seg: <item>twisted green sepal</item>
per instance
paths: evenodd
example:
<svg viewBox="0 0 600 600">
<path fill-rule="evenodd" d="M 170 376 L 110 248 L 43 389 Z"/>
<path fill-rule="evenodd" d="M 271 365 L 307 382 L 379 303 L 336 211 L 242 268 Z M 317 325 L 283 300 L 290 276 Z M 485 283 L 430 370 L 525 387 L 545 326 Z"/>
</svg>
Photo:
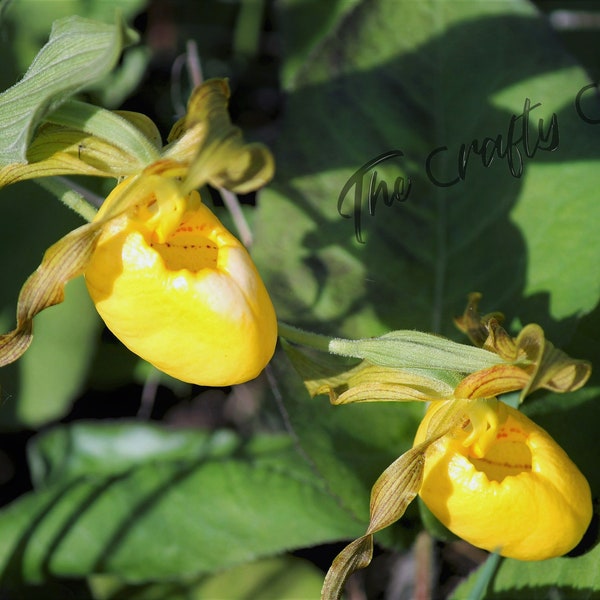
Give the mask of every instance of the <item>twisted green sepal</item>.
<svg viewBox="0 0 600 600">
<path fill-rule="evenodd" d="M 373 535 L 401 518 L 409 505 L 417 495 L 422 484 L 426 452 L 429 447 L 458 424 L 462 418 L 462 408 L 457 401 L 450 401 L 445 408 L 444 413 L 436 423 L 426 440 L 403 454 L 384 471 L 372 488 L 370 504 L 370 523 L 364 535 L 348 545 L 334 560 L 325 578 L 321 594 L 322 600 L 340 600 L 345 582 L 351 573 L 357 570 L 368 566 L 372 558 L 373 546 Z"/>
</svg>

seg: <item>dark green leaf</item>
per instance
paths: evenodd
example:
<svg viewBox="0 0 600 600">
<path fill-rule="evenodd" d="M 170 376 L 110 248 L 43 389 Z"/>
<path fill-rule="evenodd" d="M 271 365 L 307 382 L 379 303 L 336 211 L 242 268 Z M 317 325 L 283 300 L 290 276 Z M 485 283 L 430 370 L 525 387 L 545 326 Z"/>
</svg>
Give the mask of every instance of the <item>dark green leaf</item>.
<svg viewBox="0 0 600 600">
<path fill-rule="evenodd" d="M 310 399 L 301 379 L 282 352 L 277 355 L 272 365 L 275 376 L 272 380 L 273 392 L 285 417 L 287 425 L 292 428 L 302 452 L 313 465 L 338 505 L 336 512 L 341 519 L 349 515 L 365 530 L 369 521 L 369 500 L 372 486 L 384 470 L 405 451 L 410 448 L 419 421 L 423 414 L 423 402 L 366 404 L 331 405 L 327 396 L 322 395 Z M 402 546 L 410 539 L 412 533 L 398 530 L 398 538 L 393 543 L 390 538 L 378 538 L 386 544 L 397 543 Z M 351 539 L 353 527 L 349 527 L 342 539 Z M 388 530 L 383 535 L 391 535 Z"/>
<path fill-rule="evenodd" d="M 114 577 L 108 576 L 94 576 L 90 582 L 96 600 L 199 600 L 215 598 L 242 600 L 282 600 L 315 599 L 319 597 L 323 579 L 323 572 L 302 559 L 285 556 L 261 560 L 236 567 L 213 575 L 205 576 L 195 579 L 175 582 L 128 585 Z"/>
<path fill-rule="evenodd" d="M 546 600 L 552 598 L 567 598 L 571 600 L 592 600 L 598 597 L 600 589 L 600 544 L 586 554 L 575 559 L 569 557 L 557 558 L 544 561 L 523 562 L 505 558 L 501 563 L 484 596 L 485 600 Z M 479 570 L 472 574 L 465 584 L 458 587 L 452 595 L 453 600 L 461 600 L 468 597 L 468 593 L 475 585 L 481 569 L 486 569 L 484 564 Z"/>
<path fill-rule="evenodd" d="M 274 298 L 280 317 L 291 324 L 347 337 L 370 337 L 393 329 L 414 328 L 457 337 L 451 318 L 461 312 L 467 293 L 478 290 L 484 294 L 484 310 L 503 310 L 511 318 L 539 322 L 556 344 L 569 337 L 574 325 L 573 315 L 591 311 L 598 301 L 600 290 L 593 276 L 600 253 L 600 241 L 593 231 L 600 206 L 594 198 L 599 182 L 597 130 L 577 116 L 573 101 L 588 81 L 529 3 L 513 0 L 500 2 L 383 0 L 377 3 L 360 3 L 333 24 L 331 30 L 309 48 L 293 47 L 283 66 L 294 74 L 288 78 L 284 124 L 275 149 L 278 168 L 276 181 L 261 197 L 254 254 Z M 461 144 L 502 135 L 502 153 L 508 144 L 511 119 L 515 118 L 513 144 L 521 134 L 527 98 L 529 102 L 529 151 L 539 141 L 540 147 L 530 159 L 520 143 L 523 173 L 515 149 L 511 167 L 507 159 L 496 156 L 487 169 L 478 155 L 471 151 L 464 179 L 447 188 L 439 185 L 456 177 Z M 361 233 L 364 245 L 355 240 L 354 187 L 350 186 L 341 207 L 347 219 L 338 214 L 338 201 L 345 185 L 360 167 L 386 152 L 402 151 L 363 174 Z M 367 189 L 373 172 L 392 189 L 397 177 L 413 183 L 407 199 L 387 207 L 381 193 L 372 216 L 367 211 Z M 282 2 L 281 19 L 287 30 L 293 32 L 302 10 L 319 19 L 317 3 Z M 553 113 L 558 119 L 559 147 L 553 152 L 541 150 L 551 144 L 538 139 L 538 120 L 543 118 L 543 132 L 548 133 Z M 586 114 L 598 114 L 591 91 L 583 97 Z M 448 149 L 432 156 L 432 178 L 427 175 L 426 158 L 440 146 Z"/>
<path fill-rule="evenodd" d="M 333 540 L 359 531 L 352 518 L 338 510 L 337 503 L 310 465 L 301 458 L 286 436 L 261 436 L 246 444 L 228 434 L 181 431 L 160 431 L 151 425 L 89 424 L 60 428 L 36 443 L 32 451 L 41 488 L 23 497 L 0 513 L 0 567 L 4 581 L 42 582 L 50 576 L 77 577 L 106 572 L 137 582 L 196 576 L 295 548 Z"/>
</svg>

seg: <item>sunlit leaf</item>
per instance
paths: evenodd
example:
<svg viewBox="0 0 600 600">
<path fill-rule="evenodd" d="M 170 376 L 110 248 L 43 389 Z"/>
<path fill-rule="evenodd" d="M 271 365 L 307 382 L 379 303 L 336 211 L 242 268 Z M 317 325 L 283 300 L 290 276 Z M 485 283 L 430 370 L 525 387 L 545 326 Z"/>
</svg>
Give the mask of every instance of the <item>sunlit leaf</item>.
<svg viewBox="0 0 600 600">
<path fill-rule="evenodd" d="M 284 58 L 284 68 L 294 72 L 286 81 L 284 124 L 275 149 L 277 174 L 273 185 L 261 195 L 253 253 L 272 293 L 280 318 L 298 326 L 351 338 L 372 337 L 397 328 L 433 331 L 458 339 L 451 318 L 462 310 L 464 296 L 475 289 L 483 293 L 487 305 L 523 322 L 538 322 L 552 341 L 559 344 L 574 330 L 573 315 L 591 311 L 600 297 L 600 286 L 594 277 L 600 246 L 593 228 L 599 208 L 594 196 L 599 183 L 597 131 L 578 117 L 572 103 L 588 79 L 561 48 L 546 23 L 526 2 L 413 2 L 409 0 L 385 0 L 375 5 L 360 3 L 334 23 L 313 52 L 297 43 Z M 546 132 L 555 113 L 560 127 L 560 146 L 553 152 L 539 150 L 530 159 L 522 148 L 523 173 L 513 177 L 507 158 L 496 158 L 487 168 L 473 151 L 469 158 L 464 179 L 447 188 L 435 184 L 426 173 L 426 158 L 437 148 L 448 147 L 432 166 L 436 178 L 455 178 L 461 145 L 500 136 L 509 145 L 508 130 L 513 115 L 520 133 L 526 98 L 530 100 L 531 145 L 541 118 Z M 360 205 L 364 245 L 356 240 L 354 211 L 355 187 L 349 190 L 338 213 L 341 192 L 357 170 L 385 152 L 403 152 L 363 172 Z M 307 18 L 318 20 L 319 6 L 288 1 L 279 4 L 285 33 L 294 40 Z M 368 209 L 368 189 L 374 170 L 391 191 L 397 178 L 412 182 L 410 195 L 401 203 L 379 195 L 371 216 Z M 591 92 L 586 107 L 590 115 L 599 113 Z"/>
<path fill-rule="evenodd" d="M 79 89 L 99 79 L 114 67 L 124 46 L 135 39 L 135 35 L 122 24 L 109 25 L 75 17 L 69 17 L 55 22 L 49 40 L 33 62 L 22 80 L 0 95 L 0 127 L 3 133 L 0 149 L 0 165 L 26 161 L 26 150 L 37 126 L 43 118 Z"/>
</svg>

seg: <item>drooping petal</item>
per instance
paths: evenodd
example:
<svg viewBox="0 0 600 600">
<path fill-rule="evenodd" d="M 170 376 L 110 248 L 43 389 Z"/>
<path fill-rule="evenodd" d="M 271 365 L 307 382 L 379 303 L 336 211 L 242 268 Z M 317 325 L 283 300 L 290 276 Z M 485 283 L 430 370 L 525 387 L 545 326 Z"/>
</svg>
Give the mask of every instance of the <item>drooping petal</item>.
<svg viewBox="0 0 600 600">
<path fill-rule="evenodd" d="M 521 560 L 540 560 L 561 555 L 569 551 L 580 541 L 588 526 L 592 515 L 591 492 L 586 479 L 549 434 L 518 411 L 501 403 L 497 403 L 497 419 L 480 421 L 478 428 L 484 432 L 475 434 L 467 429 L 460 428 L 432 443 L 426 454 L 423 483 L 419 494 L 432 513 L 452 532 L 476 546 Z M 415 445 L 419 445 L 428 434 L 428 424 L 442 407 L 439 403 L 431 406 L 416 435 Z"/>
<path fill-rule="evenodd" d="M 488 339 L 490 328 L 489 324 L 493 322 L 500 324 L 504 321 L 504 316 L 501 312 L 496 312 L 481 316 L 478 311 L 478 306 L 483 294 L 475 292 L 469 294 L 466 308 L 461 316 L 454 319 L 455 325 L 468 336 L 472 343 L 478 347 L 484 347 Z M 509 338 L 511 345 L 509 349 L 509 355 L 513 347 L 511 338 Z M 496 347 L 496 344 L 491 344 L 492 349 Z"/>
<path fill-rule="evenodd" d="M 546 339 L 543 330 L 538 325 L 530 324 L 521 331 L 516 341 L 517 346 L 526 352 L 534 366 L 531 379 L 521 395 L 522 399 L 537 389 L 545 388 L 557 392 L 574 391 L 582 387 L 587 381 L 591 374 L 591 365 L 587 360 L 573 359 Z"/>
<path fill-rule="evenodd" d="M 372 558 L 373 542 L 372 538 L 373 534 L 387 527 L 402 517 L 408 506 L 417 495 L 422 484 L 426 452 L 429 447 L 455 427 L 463 419 L 462 410 L 457 401 L 435 403 L 441 408 L 434 423 L 430 422 L 427 433 L 421 441 L 394 461 L 381 475 L 372 488 L 370 507 L 370 522 L 365 535 L 348 545 L 334 560 L 327 574 L 322 591 L 322 600 L 331 600 L 340 598 L 347 579 L 354 571 L 368 566 Z"/>
<path fill-rule="evenodd" d="M 322 600 L 340 600 L 346 580 L 352 573 L 368 566 L 372 560 L 373 552 L 373 535 L 369 534 L 359 538 L 348 545 L 336 557 L 326 575 L 321 593 Z"/>
<path fill-rule="evenodd" d="M 82 226 L 70 232 L 49 248 L 45 253 L 41 263 L 34 273 L 28 278 L 21 290 L 17 306 L 17 321 L 16 328 L 7 334 L 0 336 L 0 367 L 15 361 L 26 351 L 32 341 L 33 331 L 33 319 L 41 311 L 63 301 L 65 284 L 83 273 L 93 253 L 97 241 L 104 228 L 111 222 L 129 209 L 128 193 L 148 183 L 134 176 L 120 184 L 113 192 L 115 200 L 112 204 L 111 210 L 107 210 L 97 216 L 95 221 Z"/>
<path fill-rule="evenodd" d="M 508 363 L 514 364 L 523 369 L 524 373 L 520 373 L 509 365 L 505 365 L 475 373 L 462 382 L 461 387 L 457 396 L 470 398 L 492 396 L 518 389 L 522 389 L 520 401 L 537 389 L 543 388 L 558 392 L 574 391 L 585 384 L 591 373 L 591 364 L 586 360 L 573 359 L 546 339 L 542 328 L 536 324 L 528 324 L 521 330 L 516 338 L 512 338 L 500 324 L 503 317 L 500 313 L 494 313 L 481 317 L 478 312 L 478 304 L 482 294 L 474 293 L 469 295 L 468 303 L 463 315 L 455 320 L 456 324 L 476 345 L 499 355 Z"/>
<path fill-rule="evenodd" d="M 528 371 L 518 366 L 505 364 L 496 366 L 478 371 L 467 376 L 458 384 L 454 392 L 455 398 L 489 398 L 513 391 L 525 389 L 529 383 L 531 376 Z"/>
<path fill-rule="evenodd" d="M 27 349 L 32 341 L 34 317 L 44 309 L 62 302 L 64 298 L 64 288 L 67 282 L 81 274 L 86 266 L 102 226 L 97 224 L 87 224 L 72 231 L 52 246 L 45 252 L 42 262 L 35 272 L 29 277 L 20 292 L 17 308 L 17 324 L 15 329 L 7 334 L 0 336 L 0 368 L 17 360 Z"/>
</svg>

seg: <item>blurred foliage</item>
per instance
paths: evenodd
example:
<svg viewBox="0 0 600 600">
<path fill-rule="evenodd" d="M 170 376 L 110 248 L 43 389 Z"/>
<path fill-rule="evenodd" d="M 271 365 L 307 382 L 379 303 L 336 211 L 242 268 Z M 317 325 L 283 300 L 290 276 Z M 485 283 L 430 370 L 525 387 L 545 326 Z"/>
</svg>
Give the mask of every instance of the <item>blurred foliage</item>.
<svg viewBox="0 0 600 600">
<path fill-rule="evenodd" d="M 93 103 L 142 111 L 154 119 L 164 136 L 183 109 L 192 84 L 185 53 L 195 43 L 204 77 L 229 76 L 233 92 L 231 112 L 248 139 L 262 139 L 274 149 L 278 170 L 275 182 L 257 196 L 241 198 L 256 237 L 252 252 L 283 321 L 333 335 L 365 337 L 400 328 L 434 331 L 464 342 L 451 325 L 470 291 L 484 292 L 484 310 L 503 310 L 515 325 L 537 321 L 556 345 L 597 365 L 600 359 L 600 239 L 595 232 L 600 210 L 595 194 L 600 184 L 598 126 L 582 122 L 573 105 L 579 89 L 599 75 L 600 11 L 590 2 L 525 1 L 301 0 L 155 0 L 14 0 L 0 3 L 1 89 L 19 80 L 48 36 L 53 20 L 73 14 L 113 24 L 116 7 L 141 35 L 141 44 L 128 49 L 114 72 L 82 95 Z M 318 597 L 322 572 L 288 553 L 302 554 L 325 570 L 336 548 L 318 545 L 360 536 L 368 520 L 369 491 L 378 474 L 410 445 L 422 412 L 421 405 L 330 406 L 325 397 L 311 399 L 283 353 L 278 353 L 267 375 L 233 390 L 200 390 L 159 375 L 120 346 L 103 328 L 80 282 L 73 282 L 65 303 L 37 317 L 34 344 L 21 361 L 1 371 L 0 479 L 5 507 L 0 514 L 0 587 L 8 598 L 65 597 L 109 599 Z M 47 246 L 81 222 L 32 183 L 1 190 L 0 251 L 0 322 L 5 332 L 12 327 L 18 291 Z M 600 593 L 598 553 L 593 529 L 577 555 L 537 564 L 502 561 L 485 598 L 591 598 Z M 600 380 L 596 371 L 586 389 L 566 396 L 539 393 L 523 406 L 528 415 L 550 431 L 588 477 L 596 500 L 600 492 L 597 464 Z M 530 140 L 537 140 L 538 119 L 557 115 L 560 138 L 557 150 L 523 157 L 523 176 L 513 177 L 504 158 L 484 167 L 476 154 L 469 158 L 465 179 L 450 187 L 436 186 L 424 168 L 430 151 L 447 145 L 434 164 L 440 178 L 454 178 L 460 144 L 506 133 L 512 116 L 523 113 L 525 98 L 531 99 Z M 357 240 L 354 219 L 340 216 L 337 202 L 346 183 L 361 165 L 392 149 L 404 153 L 378 166 L 379 181 L 412 180 L 408 198 L 387 207 L 380 196 L 373 215 L 362 205 L 362 244 Z M 400 523 L 377 538 L 384 557 L 408 556 L 422 519 L 417 503 Z M 379 597 L 396 584 L 388 562 L 373 564 L 377 576 L 359 575 L 369 597 Z M 600 109 L 592 93 L 585 96 L 585 110 L 600 119 Z M 440 598 L 450 576 L 442 567 L 437 584 Z M 80 181 L 98 194 L 107 191 L 96 182 Z M 353 188 L 342 208 L 352 216 Z"/>
</svg>

